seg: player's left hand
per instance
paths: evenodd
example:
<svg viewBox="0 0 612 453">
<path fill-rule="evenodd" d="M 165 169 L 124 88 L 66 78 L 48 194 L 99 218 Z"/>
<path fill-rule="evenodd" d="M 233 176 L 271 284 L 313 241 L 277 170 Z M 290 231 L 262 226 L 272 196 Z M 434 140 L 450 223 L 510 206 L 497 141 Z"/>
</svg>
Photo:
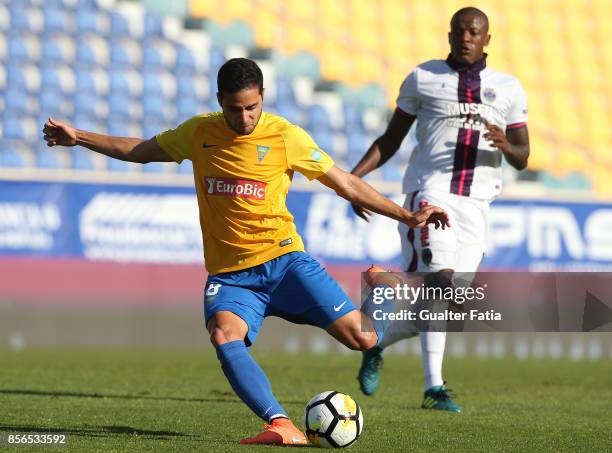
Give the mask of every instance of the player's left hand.
<svg viewBox="0 0 612 453">
<path fill-rule="evenodd" d="M 428 205 L 423 207 L 417 212 L 414 213 L 412 218 L 406 223 L 413 228 L 422 228 L 430 224 L 434 225 L 436 229 L 440 228 L 444 229 L 451 226 L 449 220 L 448 214 L 442 208 L 432 205 Z"/>
<path fill-rule="evenodd" d="M 484 139 L 488 141 L 494 148 L 496 148 L 505 153 L 509 152 L 511 146 L 508 140 L 504 131 L 498 126 L 485 120 L 484 122 L 487 132 L 483 135 Z"/>
</svg>

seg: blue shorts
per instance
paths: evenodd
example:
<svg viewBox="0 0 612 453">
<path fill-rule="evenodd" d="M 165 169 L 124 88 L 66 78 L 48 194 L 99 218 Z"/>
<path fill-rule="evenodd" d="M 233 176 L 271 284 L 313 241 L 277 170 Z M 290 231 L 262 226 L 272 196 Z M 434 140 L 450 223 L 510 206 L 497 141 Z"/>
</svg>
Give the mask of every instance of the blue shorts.
<svg viewBox="0 0 612 453">
<path fill-rule="evenodd" d="M 332 277 L 309 254 L 302 252 L 291 252 L 254 267 L 238 271 L 217 274 L 208 278 L 205 288 L 204 303 L 204 311 L 206 324 L 213 315 L 220 311 L 228 311 L 234 313 L 246 322 L 248 331 L 245 341 L 248 346 L 254 343 L 264 318 L 268 316 L 277 316 L 293 323 L 314 325 L 325 329 L 338 319 L 356 308 L 344 291 Z"/>
</svg>

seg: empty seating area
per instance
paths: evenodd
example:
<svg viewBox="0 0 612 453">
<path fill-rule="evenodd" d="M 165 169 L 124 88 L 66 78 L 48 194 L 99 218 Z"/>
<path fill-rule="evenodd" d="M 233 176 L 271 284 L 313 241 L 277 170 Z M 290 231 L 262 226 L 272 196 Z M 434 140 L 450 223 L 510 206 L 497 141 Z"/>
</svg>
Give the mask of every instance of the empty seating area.
<svg viewBox="0 0 612 453">
<path fill-rule="evenodd" d="M 188 165 L 160 165 L 134 166 L 76 149 L 48 149 L 43 146 L 40 129 L 48 116 L 70 121 L 78 127 L 114 134 L 149 137 L 198 113 L 216 110 L 216 70 L 231 56 L 249 56 L 260 61 L 266 80 L 266 108 L 302 125 L 345 168 L 353 165 L 383 128 L 401 82 L 410 69 L 421 61 L 446 56 L 449 15 L 464 4 L 454 0 L 424 2 L 397 0 L 308 0 L 178 0 L 170 2 L 159 0 L 0 0 L 0 149 L 0 167 L 171 174 L 190 173 Z M 572 187 L 612 195 L 612 132 L 610 125 L 612 98 L 612 3 L 605 1 L 554 0 L 508 2 L 489 0 L 478 4 L 491 18 L 490 66 L 517 75 L 530 96 L 531 169 L 540 172 L 539 181 L 550 187 Z M 397 182 L 408 159 L 409 139 L 393 162 L 395 167 L 376 172 L 372 177 Z"/>
</svg>

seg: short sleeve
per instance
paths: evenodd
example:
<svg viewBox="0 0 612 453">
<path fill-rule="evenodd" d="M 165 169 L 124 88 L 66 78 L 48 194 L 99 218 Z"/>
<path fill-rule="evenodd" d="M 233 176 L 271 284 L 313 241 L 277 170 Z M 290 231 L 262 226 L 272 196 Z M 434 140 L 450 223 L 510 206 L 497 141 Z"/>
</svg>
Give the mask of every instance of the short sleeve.
<svg viewBox="0 0 612 453">
<path fill-rule="evenodd" d="M 316 143 L 304 130 L 297 126 L 291 125 L 283 136 L 285 141 L 288 168 L 300 172 L 310 180 L 315 179 L 326 173 L 333 167 L 334 163 L 333 159 L 318 147 Z"/>
<path fill-rule="evenodd" d="M 517 79 L 515 87 L 512 103 L 506 117 L 506 124 L 508 128 L 518 128 L 526 125 L 527 121 L 528 106 L 527 105 L 527 97 L 525 91 Z"/>
<path fill-rule="evenodd" d="M 200 123 L 200 117 L 196 116 L 184 122 L 175 128 L 162 132 L 155 137 L 158 143 L 177 163 L 181 163 L 185 159 L 191 159 L 192 155 L 192 140 L 196 131 L 197 127 Z"/>
<path fill-rule="evenodd" d="M 402 83 L 396 103 L 398 108 L 405 113 L 416 116 L 419 110 L 419 106 L 417 79 L 417 72 L 416 69 L 410 73 Z"/>
</svg>

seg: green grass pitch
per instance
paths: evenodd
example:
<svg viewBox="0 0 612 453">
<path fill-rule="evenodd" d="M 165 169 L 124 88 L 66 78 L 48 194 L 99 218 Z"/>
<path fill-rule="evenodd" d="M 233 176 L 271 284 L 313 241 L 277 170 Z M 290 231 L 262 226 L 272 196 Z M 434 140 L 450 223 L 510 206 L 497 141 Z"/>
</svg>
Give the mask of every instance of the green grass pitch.
<svg viewBox="0 0 612 453">
<path fill-rule="evenodd" d="M 447 359 L 445 373 L 465 410 L 462 415 L 419 410 L 422 395 L 420 361 L 417 357 L 390 356 L 386 358 L 382 388 L 374 398 L 360 395 L 355 377 L 360 356 L 356 353 L 349 355 L 297 355 L 262 353 L 255 351 L 255 355 L 271 379 L 275 392 L 294 420 L 300 424 L 304 405 L 315 393 L 333 389 L 352 394 L 364 411 L 364 433 L 349 450 L 354 452 L 407 451 L 517 451 L 609 451 L 612 446 L 612 361 L 527 360 L 505 359 Z M 127 351 L 25 350 L 20 352 L 0 351 L 0 432 L 69 432 L 69 446 L 51 451 L 116 452 L 217 452 L 284 451 L 278 447 L 238 446 L 239 438 L 257 433 L 263 425 L 234 395 L 222 374 L 214 354 L 209 351 Z M 15 451 L 44 451 L 43 447 L 21 447 L 8 449 Z"/>
</svg>

